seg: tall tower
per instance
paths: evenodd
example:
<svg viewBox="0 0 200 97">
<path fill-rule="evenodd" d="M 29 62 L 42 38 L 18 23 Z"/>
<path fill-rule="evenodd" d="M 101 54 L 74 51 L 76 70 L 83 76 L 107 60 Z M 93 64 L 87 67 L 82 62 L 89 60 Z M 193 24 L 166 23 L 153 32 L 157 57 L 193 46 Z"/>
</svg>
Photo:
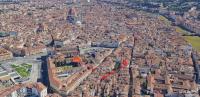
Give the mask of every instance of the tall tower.
<svg viewBox="0 0 200 97">
<path fill-rule="evenodd" d="M 70 7 L 69 10 L 67 14 L 67 18 L 66 19 L 68 23 L 70 23 L 75 24 L 77 19 L 77 14 L 75 9 L 72 5 L 71 9 Z"/>
<path fill-rule="evenodd" d="M 83 21 L 82 17 L 83 19 L 83 13 L 84 15 L 83 9 L 84 11 L 83 6 L 85 6 L 86 2 L 88 3 L 92 1 L 90 0 L 67 0 L 67 1 L 66 5 L 67 3 L 67 8 L 68 10 L 66 19 L 68 23 L 70 23 L 80 25 L 81 25 Z"/>
<path fill-rule="evenodd" d="M 81 10 L 76 7 L 80 4 L 77 3 L 80 3 L 76 0 L 67 0 L 67 4 L 66 2 L 67 6 L 67 8 L 68 10 L 66 19 L 68 23 L 75 24 L 76 23 L 78 18 L 79 12 L 77 12 L 77 8 L 79 10 Z"/>
</svg>

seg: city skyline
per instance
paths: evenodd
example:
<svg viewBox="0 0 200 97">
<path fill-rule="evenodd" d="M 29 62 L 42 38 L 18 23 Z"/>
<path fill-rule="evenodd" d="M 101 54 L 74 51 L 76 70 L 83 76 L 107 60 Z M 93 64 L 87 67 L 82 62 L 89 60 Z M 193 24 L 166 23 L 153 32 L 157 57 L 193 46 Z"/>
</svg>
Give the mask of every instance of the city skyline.
<svg viewBox="0 0 200 97">
<path fill-rule="evenodd" d="M 197 0 L 190 1 L 184 0 L 154 0 L 63 0 L 0 0 L 0 97 L 200 97 L 200 69 L 200 2 Z"/>
</svg>

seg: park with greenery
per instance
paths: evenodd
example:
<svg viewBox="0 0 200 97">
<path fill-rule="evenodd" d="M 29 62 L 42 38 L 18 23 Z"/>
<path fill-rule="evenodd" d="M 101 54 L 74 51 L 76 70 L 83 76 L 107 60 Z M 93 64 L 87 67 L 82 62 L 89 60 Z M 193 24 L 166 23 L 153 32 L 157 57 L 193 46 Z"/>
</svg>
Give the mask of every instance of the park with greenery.
<svg viewBox="0 0 200 97">
<path fill-rule="evenodd" d="M 29 76 L 31 71 L 30 71 L 32 67 L 32 66 L 33 65 L 24 63 L 19 65 L 13 64 L 10 66 L 14 69 L 15 69 L 18 74 L 22 77 L 28 77 Z"/>
<path fill-rule="evenodd" d="M 199 44 L 200 40 L 200 37 L 196 36 L 184 36 L 188 43 L 190 43 L 192 46 L 194 48 L 199 51 L 200 51 L 200 42 Z"/>
</svg>

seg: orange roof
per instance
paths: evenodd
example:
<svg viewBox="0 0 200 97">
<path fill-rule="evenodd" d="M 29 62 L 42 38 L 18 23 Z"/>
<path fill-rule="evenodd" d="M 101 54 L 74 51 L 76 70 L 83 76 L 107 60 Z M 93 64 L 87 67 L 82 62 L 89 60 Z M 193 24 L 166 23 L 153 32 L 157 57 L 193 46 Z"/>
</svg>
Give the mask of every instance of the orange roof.
<svg viewBox="0 0 200 97">
<path fill-rule="evenodd" d="M 43 90 L 46 88 L 41 82 L 37 82 L 39 83 L 35 84 L 36 89 L 41 92 Z"/>
<path fill-rule="evenodd" d="M 122 63 L 123 66 L 127 66 L 128 64 L 128 60 L 123 60 Z"/>
<path fill-rule="evenodd" d="M 39 82 L 40 83 L 33 83 L 21 84 L 17 84 L 13 86 L 6 88 L 5 89 L 0 91 L 1 97 L 7 96 L 8 95 L 17 90 L 21 88 L 27 87 L 31 88 L 35 87 L 37 90 L 41 92 L 42 90 L 46 88 L 43 84 Z"/>
<path fill-rule="evenodd" d="M 160 93 L 154 93 L 154 97 L 164 97 L 164 95 Z"/>
<path fill-rule="evenodd" d="M 80 63 L 82 61 L 81 57 L 77 56 L 72 58 L 72 62 Z"/>
</svg>

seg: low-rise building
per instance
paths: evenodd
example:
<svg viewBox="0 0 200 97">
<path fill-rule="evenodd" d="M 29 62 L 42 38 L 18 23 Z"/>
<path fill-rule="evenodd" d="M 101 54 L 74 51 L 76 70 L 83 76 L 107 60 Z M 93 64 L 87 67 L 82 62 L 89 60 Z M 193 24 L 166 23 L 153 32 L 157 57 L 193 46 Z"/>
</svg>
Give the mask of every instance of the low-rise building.
<svg viewBox="0 0 200 97">
<path fill-rule="evenodd" d="M 9 51 L 3 48 L 0 48 L 0 61 L 1 61 L 13 58 L 13 56 L 12 52 Z"/>
<path fill-rule="evenodd" d="M 6 88 L 2 90 L 0 90 L 1 97 L 19 97 L 30 96 L 45 97 L 47 96 L 47 88 L 41 83 L 36 83 L 32 84 L 31 83 L 27 84 L 19 84 Z"/>
<path fill-rule="evenodd" d="M 23 49 L 22 50 L 22 54 L 21 52 L 22 56 L 28 56 L 37 54 L 42 53 L 47 51 L 45 46 L 41 45 L 40 46 L 32 47 L 26 47 Z"/>
<path fill-rule="evenodd" d="M 81 55 L 80 54 L 80 52 L 79 47 L 74 47 L 68 48 L 64 47 L 62 48 L 56 48 L 56 51 L 65 55 L 66 58 L 70 58 L 73 57 Z"/>
<path fill-rule="evenodd" d="M 100 47 L 111 48 L 115 48 L 119 47 L 119 42 L 117 41 L 105 41 L 101 42 L 92 42 L 91 45 L 93 47 Z"/>
</svg>

